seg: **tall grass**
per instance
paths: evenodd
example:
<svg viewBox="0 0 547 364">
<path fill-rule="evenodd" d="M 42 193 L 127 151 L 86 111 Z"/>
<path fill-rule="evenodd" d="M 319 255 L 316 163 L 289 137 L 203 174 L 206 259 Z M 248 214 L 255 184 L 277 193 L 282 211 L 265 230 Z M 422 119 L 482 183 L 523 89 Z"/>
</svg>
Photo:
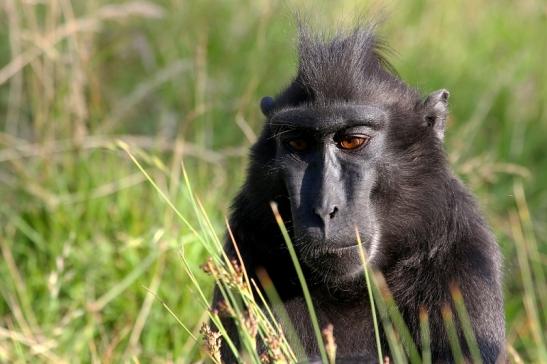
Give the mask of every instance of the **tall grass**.
<svg viewBox="0 0 547 364">
<path fill-rule="evenodd" d="M 258 133 L 262 121 L 257 103 L 261 96 L 274 93 L 289 80 L 295 69 L 293 9 L 302 8 L 330 27 L 336 27 L 368 5 L 358 1 L 182 1 L 178 0 L 134 1 L 5 0 L 0 3 L 0 254 L 0 362 L 188 362 L 205 357 L 200 330 L 215 315 L 206 310 L 214 280 L 199 268 L 209 255 L 225 270 L 233 269 L 218 251 L 229 202 L 244 177 L 246 151 Z M 476 194 L 497 236 L 505 258 L 505 290 L 508 351 L 512 362 L 546 362 L 547 289 L 544 269 L 547 262 L 547 161 L 543 154 L 547 123 L 545 110 L 546 86 L 545 10 L 542 1 L 498 2 L 462 0 L 448 3 L 429 1 L 387 1 L 389 17 L 380 32 L 399 53 L 391 59 L 403 78 L 426 92 L 446 86 L 452 93 L 446 144 L 452 166 Z M 270 319 L 261 321 L 257 336 L 279 332 Z M 116 142 L 123 140 L 146 176 Z M 251 311 L 255 317 L 269 316 L 268 312 Z M 190 183 L 184 182 L 182 160 Z M 400 359 L 409 354 L 401 346 Z M 424 324 L 423 341 L 429 340 Z"/>
</svg>

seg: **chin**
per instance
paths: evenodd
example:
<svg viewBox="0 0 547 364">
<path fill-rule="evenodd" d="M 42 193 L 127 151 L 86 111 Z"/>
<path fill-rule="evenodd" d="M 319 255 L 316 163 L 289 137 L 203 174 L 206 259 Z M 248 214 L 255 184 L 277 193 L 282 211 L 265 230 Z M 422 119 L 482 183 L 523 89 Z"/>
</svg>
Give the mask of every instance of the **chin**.
<svg viewBox="0 0 547 364">
<path fill-rule="evenodd" d="M 352 246 L 335 249 L 329 249 L 325 251 L 316 252 L 311 256 L 304 257 L 304 262 L 312 273 L 315 279 L 325 283 L 339 283 L 348 282 L 363 278 L 363 264 L 359 252 L 359 248 L 356 244 Z"/>
</svg>

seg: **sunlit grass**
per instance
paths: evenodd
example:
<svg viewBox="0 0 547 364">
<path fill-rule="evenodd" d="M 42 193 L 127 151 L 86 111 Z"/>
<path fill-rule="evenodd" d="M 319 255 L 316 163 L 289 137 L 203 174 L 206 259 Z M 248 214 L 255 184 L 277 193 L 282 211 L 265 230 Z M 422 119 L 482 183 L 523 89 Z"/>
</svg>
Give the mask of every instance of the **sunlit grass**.
<svg viewBox="0 0 547 364">
<path fill-rule="evenodd" d="M 325 348 L 325 344 L 321 332 L 321 330 L 310 292 L 294 246 L 290 238 L 282 218 L 278 211 L 276 203 L 272 202 L 271 206 L 275 216 L 276 221 L 280 228 L 284 239 L 289 251 L 292 262 L 294 265 L 302 290 L 312 325 L 315 334 L 320 355 L 323 363 L 327 363 L 327 354 Z"/>
<path fill-rule="evenodd" d="M 371 315 L 372 313 L 375 340 L 377 348 L 378 362 L 381 363 L 384 358 L 382 352 L 380 337 L 380 331 L 377 318 L 375 300 L 372 291 L 372 281 L 370 277 L 370 269 L 367 263 L 365 252 L 362 243 L 359 232 L 356 227 L 356 238 L 359 248 L 359 252 L 364 274 L 365 282 L 367 288 L 368 298 L 370 303 Z"/>
</svg>

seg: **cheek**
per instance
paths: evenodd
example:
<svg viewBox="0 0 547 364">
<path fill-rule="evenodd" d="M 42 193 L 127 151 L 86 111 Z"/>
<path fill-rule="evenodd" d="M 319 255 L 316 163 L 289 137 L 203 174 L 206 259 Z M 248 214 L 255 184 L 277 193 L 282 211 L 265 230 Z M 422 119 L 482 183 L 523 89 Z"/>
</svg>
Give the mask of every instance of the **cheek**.
<svg viewBox="0 0 547 364">
<path fill-rule="evenodd" d="M 365 163 L 360 165 L 359 167 L 353 166 L 346 167 L 344 171 L 344 185 L 346 205 L 341 217 L 350 225 L 355 226 L 370 239 L 373 235 L 372 232 L 376 230 L 377 221 L 376 214 L 377 208 L 374 193 L 375 186 L 377 185 L 378 173 L 372 164 Z"/>
<path fill-rule="evenodd" d="M 376 183 L 377 177 L 376 168 L 370 163 L 349 163 L 342 166 L 342 181 L 347 203 L 350 208 L 366 208 L 370 205 L 371 193 Z"/>
</svg>

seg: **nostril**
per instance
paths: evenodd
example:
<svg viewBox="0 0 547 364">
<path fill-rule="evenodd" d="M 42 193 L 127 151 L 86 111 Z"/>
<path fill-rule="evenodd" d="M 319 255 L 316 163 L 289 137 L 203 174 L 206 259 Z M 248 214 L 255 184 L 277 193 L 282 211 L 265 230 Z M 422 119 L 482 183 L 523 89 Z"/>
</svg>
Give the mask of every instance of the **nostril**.
<svg viewBox="0 0 547 364">
<path fill-rule="evenodd" d="M 338 211 L 338 209 L 335 205 L 332 209 L 322 208 L 314 208 L 312 212 L 323 220 L 324 220 L 328 217 L 327 216 L 331 219 L 333 219 L 337 213 Z M 331 210 L 330 211 L 330 212 L 327 211 Z"/>
</svg>

